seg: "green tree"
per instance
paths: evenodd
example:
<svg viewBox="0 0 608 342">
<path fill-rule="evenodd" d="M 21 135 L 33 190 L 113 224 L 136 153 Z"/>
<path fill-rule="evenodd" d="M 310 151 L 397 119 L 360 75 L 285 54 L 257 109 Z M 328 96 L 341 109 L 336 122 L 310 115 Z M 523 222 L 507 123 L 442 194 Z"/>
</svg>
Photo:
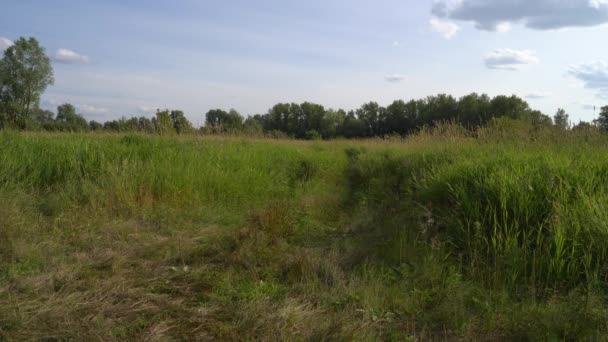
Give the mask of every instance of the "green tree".
<svg viewBox="0 0 608 342">
<path fill-rule="evenodd" d="M 72 104 L 66 103 L 57 107 L 57 114 L 56 121 L 59 130 L 68 131 L 81 131 L 89 129 L 89 125 L 82 115 L 76 113 L 75 107 Z"/>
<path fill-rule="evenodd" d="M 505 116 L 512 119 L 522 119 L 522 116 L 531 110 L 530 109 L 528 103 L 514 95 L 509 97 L 501 95 L 502 96 L 497 96 L 491 100 L 490 105 L 490 109 L 491 117 L 500 117 Z"/>
<path fill-rule="evenodd" d="M 594 120 L 596 124 L 601 130 L 608 131 L 608 106 L 605 106 L 600 109 L 600 113 L 598 119 Z"/>
<path fill-rule="evenodd" d="M 4 56 L 0 62 L 0 126 L 9 126 L 23 128 L 32 111 L 38 107 L 41 96 L 48 86 L 54 82 L 52 65 L 48 56 L 35 38 L 26 39 L 22 37 L 4 52 Z"/>
<path fill-rule="evenodd" d="M 244 121 L 243 126 L 243 132 L 244 132 L 249 135 L 255 136 L 262 135 L 263 131 L 263 127 L 261 123 L 254 117 L 249 117 Z"/>
<path fill-rule="evenodd" d="M 39 108 L 33 112 L 33 119 L 37 122 L 42 125 L 50 123 L 54 121 L 54 117 L 55 115 L 52 111 L 40 109 Z"/>
<path fill-rule="evenodd" d="M 380 120 L 384 115 L 385 108 L 381 107 L 378 103 L 374 102 L 370 102 L 361 106 L 361 108 L 357 109 L 356 114 L 359 120 L 364 123 L 365 129 L 365 135 L 369 137 L 376 136 L 380 134 L 381 121 Z"/>
<path fill-rule="evenodd" d="M 579 123 L 578 124 L 574 124 L 572 129 L 575 131 L 578 130 L 590 130 L 595 128 L 595 126 L 588 122 L 584 121 L 579 121 Z"/>
<path fill-rule="evenodd" d="M 206 112 L 206 121 L 205 126 L 214 133 L 219 133 L 229 131 L 233 131 L 242 129 L 243 122 L 243 118 L 236 110 L 232 109 L 228 112 L 220 109 L 214 109 Z"/>
<path fill-rule="evenodd" d="M 434 125 L 434 123 L 444 121 L 453 121 L 457 119 L 458 115 L 458 101 L 450 95 L 442 94 L 435 96 L 429 96 L 425 99 L 419 102 L 417 108 L 418 114 L 417 119 L 417 126 Z"/>
<path fill-rule="evenodd" d="M 173 126 L 177 133 L 180 134 L 187 133 L 192 131 L 192 125 L 189 121 L 185 116 L 183 112 L 184 111 L 176 110 L 172 110 L 170 114 L 171 119 L 173 124 Z"/>
<path fill-rule="evenodd" d="M 414 113 L 411 112 L 411 107 L 402 100 L 397 100 L 387 107 L 383 121 L 383 134 L 397 133 L 401 135 L 407 135 L 414 127 Z"/>
<path fill-rule="evenodd" d="M 140 131 L 147 133 L 154 133 L 155 129 L 154 125 L 150 119 L 142 116 L 138 118 L 138 126 Z"/>
<path fill-rule="evenodd" d="M 480 95 L 476 93 L 474 93 L 461 97 L 458 102 L 458 122 L 462 124 L 463 126 L 471 128 L 478 127 L 484 124 L 489 120 L 490 104 L 490 98 L 485 94 Z"/>
<path fill-rule="evenodd" d="M 364 137 L 367 131 L 366 123 L 361 120 L 357 117 L 353 111 L 351 111 L 346 115 L 342 129 L 342 133 L 344 137 L 349 138 L 357 138 Z"/>
<path fill-rule="evenodd" d="M 340 130 L 343 126 L 346 115 L 345 111 L 341 109 L 337 110 L 330 109 L 326 111 L 321 124 L 321 128 L 320 133 L 325 138 L 335 138 L 340 134 Z"/>
<path fill-rule="evenodd" d="M 97 131 L 103 129 L 103 125 L 100 123 L 94 120 L 91 120 L 89 123 L 89 129 L 92 131 Z"/>
<path fill-rule="evenodd" d="M 569 126 L 569 116 L 564 109 L 560 108 L 559 108 L 553 118 L 554 125 L 559 128 L 564 130 L 568 128 Z"/>
<path fill-rule="evenodd" d="M 158 111 L 154 119 L 154 123 L 156 128 L 156 132 L 161 135 L 170 135 L 176 133 L 175 129 L 174 129 L 169 110 L 164 111 Z"/>
</svg>

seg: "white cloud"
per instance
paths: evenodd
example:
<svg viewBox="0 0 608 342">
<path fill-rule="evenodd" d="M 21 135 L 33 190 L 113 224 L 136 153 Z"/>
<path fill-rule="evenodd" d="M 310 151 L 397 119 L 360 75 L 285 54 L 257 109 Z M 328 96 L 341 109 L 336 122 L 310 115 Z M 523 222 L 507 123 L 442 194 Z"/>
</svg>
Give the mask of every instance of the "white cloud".
<svg viewBox="0 0 608 342">
<path fill-rule="evenodd" d="M 395 83 L 403 81 L 405 78 L 405 76 L 404 75 L 396 74 L 391 74 L 393 75 L 389 75 L 385 76 L 385 80 L 388 82 Z"/>
<path fill-rule="evenodd" d="M 485 56 L 484 62 L 487 68 L 505 70 L 520 70 L 527 66 L 527 65 L 538 64 L 540 61 L 533 51 L 527 50 L 518 50 L 508 49 L 497 49 Z"/>
<path fill-rule="evenodd" d="M 9 40 L 9 39 L 4 37 L 0 37 L 0 52 L 2 52 L 4 51 L 14 44 L 13 41 Z"/>
<path fill-rule="evenodd" d="M 593 8 L 597 9 L 601 8 L 601 6 L 608 4 L 608 0 L 589 0 L 589 5 Z"/>
<path fill-rule="evenodd" d="M 90 57 L 82 55 L 74 51 L 67 49 L 61 48 L 56 51 L 54 60 L 61 63 L 72 64 L 90 64 L 91 62 Z"/>
<path fill-rule="evenodd" d="M 478 29 L 498 32 L 505 23 L 521 23 L 531 29 L 545 30 L 550 29 L 557 29 L 567 27 L 587 27 L 600 25 L 608 22 L 608 0 L 458 0 L 439 0 L 434 3 L 431 10 L 433 15 L 440 18 L 474 23 Z"/>
<path fill-rule="evenodd" d="M 434 17 L 430 19 L 430 24 L 433 30 L 439 33 L 446 39 L 450 39 L 457 34 L 460 29 L 458 25 L 450 21 Z"/>
<path fill-rule="evenodd" d="M 544 99 L 552 96 L 552 93 L 546 92 L 533 92 L 525 95 L 526 100 L 527 99 L 534 100 Z"/>
<path fill-rule="evenodd" d="M 400 44 L 400 42 L 398 41 L 394 41 L 392 44 L 393 47 L 398 47 Z"/>
<path fill-rule="evenodd" d="M 152 114 L 156 113 L 159 107 L 158 106 L 154 106 L 142 105 L 144 106 L 139 106 L 137 109 L 140 113 L 145 114 Z"/>
<path fill-rule="evenodd" d="M 76 107 L 78 109 L 85 113 L 90 114 L 105 114 L 109 112 L 109 110 L 105 108 L 93 106 L 94 105 L 82 104 L 77 104 Z"/>
<path fill-rule="evenodd" d="M 571 66 L 567 72 L 578 80 L 582 82 L 584 87 L 589 89 L 593 89 L 598 91 L 597 95 L 602 98 L 608 98 L 608 64 L 604 61 L 598 61 L 594 62 L 583 63 Z"/>
<path fill-rule="evenodd" d="M 507 22 L 503 22 L 498 24 L 497 23 L 496 30 L 497 32 L 502 33 L 506 33 L 510 31 L 511 31 L 512 27 L 511 23 Z"/>
</svg>

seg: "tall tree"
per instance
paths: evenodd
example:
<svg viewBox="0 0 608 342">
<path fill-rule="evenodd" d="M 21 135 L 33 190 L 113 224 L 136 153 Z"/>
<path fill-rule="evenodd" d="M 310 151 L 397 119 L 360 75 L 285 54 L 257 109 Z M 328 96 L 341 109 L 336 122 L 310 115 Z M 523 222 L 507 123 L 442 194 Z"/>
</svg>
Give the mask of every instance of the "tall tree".
<svg viewBox="0 0 608 342">
<path fill-rule="evenodd" d="M 214 109 L 206 112 L 206 121 L 205 126 L 213 132 L 220 132 L 240 130 L 243 124 L 243 118 L 236 110 L 232 109 L 228 112 L 220 109 Z"/>
<path fill-rule="evenodd" d="M 569 116 L 564 109 L 560 108 L 559 108 L 556 113 L 553 119 L 555 126 L 559 128 L 564 130 L 568 128 L 569 126 Z"/>
<path fill-rule="evenodd" d="M 75 107 L 72 104 L 66 103 L 57 107 L 57 114 L 56 121 L 58 129 L 66 131 L 81 131 L 89 129 L 89 125 L 82 115 L 76 113 Z"/>
<path fill-rule="evenodd" d="M 161 135 L 168 135 L 175 134 L 176 132 L 173 126 L 173 122 L 172 122 L 169 110 L 163 111 L 158 111 L 155 118 L 153 119 L 156 128 L 156 132 Z"/>
<path fill-rule="evenodd" d="M 38 107 L 40 98 L 45 89 L 54 82 L 52 65 L 48 56 L 35 38 L 26 39 L 22 37 L 4 52 L 4 56 L 0 62 L 0 126 L 4 125 L 23 128 L 32 111 Z"/>
<path fill-rule="evenodd" d="M 185 116 L 183 112 L 184 111 L 177 110 L 173 110 L 170 114 L 171 119 L 173 123 L 173 126 L 178 134 L 188 133 L 188 132 L 192 131 L 192 125 L 189 121 Z"/>
<path fill-rule="evenodd" d="M 601 108 L 600 113 L 598 118 L 594 121 L 599 128 L 605 131 L 608 131 L 608 106 L 605 106 Z"/>
<path fill-rule="evenodd" d="M 380 126 L 381 128 L 380 120 L 384 115 L 385 108 L 381 107 L 378 103 L 374 102 L 369 102 L 361 106 L 356 112 L 357 117 L 360 121 L 364 123 L 366 132 L 366 136 L 378 136 L 380 133 Z"/>
</svg>

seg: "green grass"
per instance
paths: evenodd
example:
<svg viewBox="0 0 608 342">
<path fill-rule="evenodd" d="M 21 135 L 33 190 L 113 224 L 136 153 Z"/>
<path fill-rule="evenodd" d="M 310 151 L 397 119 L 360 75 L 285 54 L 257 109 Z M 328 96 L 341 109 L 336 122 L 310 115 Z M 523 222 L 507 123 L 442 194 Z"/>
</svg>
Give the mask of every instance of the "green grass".
<svg viewBox="0 0 608 342">
<path fill-rule="evenodd" d="M 603 136 L 545 132 L 533 139 L 526 134 L 514 141 L 491 131 L 481 131 L 476 140 L 454 127 L 443 126 L 404 140 L 310 142 L 204 137 L 160 137 L 137 135 L 20 134 L 0 131 L 0 340 L 210 340 L 456 340 L 556 340 L 601 339 L 608 331 L 606 240 L 608 233 L 608 141 Z"/>
</svg>

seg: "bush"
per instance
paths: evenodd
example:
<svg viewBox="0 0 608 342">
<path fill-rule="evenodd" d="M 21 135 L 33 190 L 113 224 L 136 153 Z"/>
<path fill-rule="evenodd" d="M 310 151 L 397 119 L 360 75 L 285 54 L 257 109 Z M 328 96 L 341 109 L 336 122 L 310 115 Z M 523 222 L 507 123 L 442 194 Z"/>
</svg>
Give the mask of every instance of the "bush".
<svg viewBox="0 0 608 342">
<path fill-rule="evenodd" d="M 320 140 L 321 138 L 321 136 L 319 132 L 315 130 L 310 130 L 306 132 L 305 135 L 306 140 Z"/>
</svg>

